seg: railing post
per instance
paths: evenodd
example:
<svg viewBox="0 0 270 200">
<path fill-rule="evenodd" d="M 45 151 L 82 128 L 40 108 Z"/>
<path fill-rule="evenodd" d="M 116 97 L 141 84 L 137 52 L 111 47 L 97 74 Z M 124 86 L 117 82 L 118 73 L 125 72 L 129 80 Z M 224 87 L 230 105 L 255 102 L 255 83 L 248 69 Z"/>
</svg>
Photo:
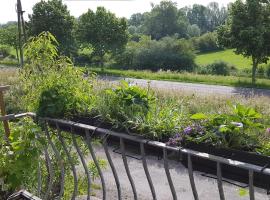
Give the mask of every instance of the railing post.
<svg viewBox="0 0 270 200">
<path fill-rule="evenodd" d="M 4 91 L 5 91 L 9 89 L 9 86 L 0 86 L 0 103 L 1 115 L 4 117 L 6 114 L 4 99 Z M 5 133 L 6 138 L 8 139 L 10 135 L 10 131 L 9 127 L 8 120 L 3 120 L 3 122 Z"/>
</svg>

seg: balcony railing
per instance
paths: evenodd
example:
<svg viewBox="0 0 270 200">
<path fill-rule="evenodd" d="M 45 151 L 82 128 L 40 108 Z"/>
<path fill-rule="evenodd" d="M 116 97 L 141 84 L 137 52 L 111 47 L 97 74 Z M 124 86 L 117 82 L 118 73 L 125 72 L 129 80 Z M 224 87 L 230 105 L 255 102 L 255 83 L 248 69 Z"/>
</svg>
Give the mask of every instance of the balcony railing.
<svg viewBox="0 0 270 200">
<path fill-rule="evenodd" d="M 138 200 L 138 195 L 135 182 L 134 182 L 127 158 L 126 143 L 130 142 L 138 144 L 140 148 L 140 153 L 142 164 L 148 183 L 151 193 L 150 199 L 158 199 L 154 184 L 148 168 L 148 164 L 146 154 L 145 147 L 153 147 L 163 153 L 163 165 L 173 200 L 178 199 L 176 191 L 170 172 L 168 158 L 168 152 L 175 152 L 187 155 L 188 174 L 193 196 L 195 200 L 201 199 L 197 191 L 196 184 L 194 180 L 193 169 L 193 159 L 195 157 L 213 161 L 216 163 L 216 168 L 217 186 L 220 199 L 224 200 L 225 198 L 223 187 L 222 165 L 228 165 L 243 169 L 248 172 L 249 184 L 249 196 L 250 200 L 255 200 L 255 191 L 253 181 L 255 172 L 261 173 L 266 175 L 270 175 L 270 169 L 255 165 L 208 154 L 187 149 L 168 146 L 164 143 L 143 139 L 137 136 L 120 133 L 109 130 L 88 125 L 59 119 L 44 118 L 39 120 L 44 124 L 42 134 L 46 139 L 48 144 L 44 150 L 43 159 L 46 163 L 48 175 L 46 187 L 42 187 L 42 177 L 40 169 L 38 175 L 37 191 L 28 191 L 37 195 L 38 197 L 31 197 L 30 193 L 19 192 L 8 199 L 20 199 L 19 196 L 23 199 L 36 199 L 40 198 L 44 200 L 51 199 L 55 192 L 53 183 L 56 177 L 54 168 L 52 164 L 50 154 L 48 148 L 50 148 L 58 161 L 60 174 L 59 179 L 60 187 L 54 195 L 54 199 L 62 199 L 64 192 L 66 167 L 58 149 L 55 143 L 52 139 L 52 136 L 48 130 L 52 128 L 56 130 L 58 139 L 67 158 L 73 178 L 74 184 L 71 200 L 75 200 L 78 195 L 78 173 L 69 151 L 63 134 L 63 130 L 69 134 L 72 140 L 73 151 L 76 152 L 83 167 L 85 175 L 87 178 L 87 195 L 86 199 L 90 200 L 92 191 L 91 184 L 92 183 L 91 174 L 88 169 L 83 151 L 78 144 L 77 139 L 79 138 L 85 143 L 98 171 L 102 186 L 103 200 L 108 199 L 106 193 L 106 182 L 93 147 L 92 139 L 98 135 L 102 140 L 102 144 L 107 160 L 112 171 L 115 182 L 119 200 L 122 199 L 122 192 L 118 174 L 113 160 L 108 147 L 108 138 L 112 138 L 119 140 L 121 155 L 125 169 L 122 173 L 126 173 L 132 190 L 134 199 Z M 0 118 L 1 121 L 5 121 L 25 117 L 35 118 L 34 113 L 26 113 L 18 115 L 8 115 Z"/>
</svg>

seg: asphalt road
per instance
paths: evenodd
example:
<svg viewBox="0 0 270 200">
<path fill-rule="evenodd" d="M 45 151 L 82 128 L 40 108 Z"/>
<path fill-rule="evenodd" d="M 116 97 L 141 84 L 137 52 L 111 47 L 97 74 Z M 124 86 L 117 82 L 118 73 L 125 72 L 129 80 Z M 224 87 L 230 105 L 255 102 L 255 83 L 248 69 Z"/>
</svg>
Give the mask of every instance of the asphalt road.
<svg viewBox="0 0 270 200">
<path fill-rule="evenodd" d="M 191 92 L 195 94 L 202 94 L 211 95 L 215 94 L 222 95 L 232 95 L 253 96 L 255 95 L 260 96 L 266 96 L 270 97 L 270 90 L 264 89 L 245 88 L 237 87 L 222 86 L 216 85 L 199 84 L 195 83 L 188 83 L 176 82 L 168 81 L 150 80 L 152 81 L 141 79 L 129 78 L 113 77 L 109 76 L 107 77 L 103 77 L 100 79 L 106 80 L 112 82 L 116 82 L 124 79 L 132 83 L 142 86 L 146 87 L 149 83 L 152 88 L 162 89 L 165 90 L 176 91 L 174 92 L 180 91 Z"/>
<path fill-rule="evenodd" d="M 173 199 L 170 191 L 168 182 L 165 173 L 163 165 L 163 161 L 154 156 L 147 156 L 147 162 L 157 196 L 157 200 L 171 200 Z M 174 183 L 177 195 L 179 199 L 190 200 L 194 200 L 192 193 L 187 169 L 180 163 L 175 161 L 169 161 L 170 172 Z M 139 200 L 148 200 L 152 199 L 150 190 L 143 168 L 141 160 L 128 157 L 128 162 L 131 174 L 134 180 Z M 217 183 L 216 179 L 210 178 L 203 176 L 201 172 L 194 171 L 194 177 L 198 193 L 200 200 L 215 200 L 219 199 Z M 110 146 L 110 152 L 118 174 L 121 186 L 122 194 L 122 199 L 126 200 L 130 200 L 134 199 L 131 187 L 126 174 L 121 155 L 112 151 L 116 147 Z M 244 188 L 247 192 L 244 196 L 240 196 L 239 193 L 241 187 L 236 185 L 238 184 L 246 187 L 247 185 L 235 182 L 233 182 L 234 184 L 223 182 L 223 184 L 225 195 L 225 199 L 232 200 L 249 200 L 248 187 Z M 110 168 L 109 166 L 104 172 L 104 177 L 106 182 L 107 200 L 117 200 L 117 192 L 115 182 Z M 261 189 L 255 188 L 255 197 L 259 200 L 269 200 L 270 197 L 266 195 L 266 191 Z M 100 146 L 96 146 L 95 150 L 99 158 L 106 158 L 103 150 Z M 102 199 L 102 195 L 101 191 L 95 191 L 96 197 Z M 140 156 L 128 151 L 127 154 L 139 158 Z M 87 160 L 91 159 L 89 156 Z M 79 199 L 83 200 L 84 198 Z"/>
</svg>

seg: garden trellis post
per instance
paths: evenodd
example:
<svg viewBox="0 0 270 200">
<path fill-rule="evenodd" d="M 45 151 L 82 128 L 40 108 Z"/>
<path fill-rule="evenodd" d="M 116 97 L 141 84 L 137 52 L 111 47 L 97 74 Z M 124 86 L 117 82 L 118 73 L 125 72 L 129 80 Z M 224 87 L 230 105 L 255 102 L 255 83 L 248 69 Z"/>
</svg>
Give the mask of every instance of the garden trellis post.
<svg viewBox="0 0 270 200">
<path fill-rule="evenodd" d="M 17 6 L 16 4 L 17 11 L 18 23 L 17 21 L 18 25 L 18 44 L 20 55 L 20 67 L 23 67 L 24 63 L 23 52 L 23 41 L 25 44 L 26 40 L 26 36 L 25 25 L 23 15 L 24 11 L 22 11 L 22 7 L 21 2 L 20 0 L 17 0 Z M 24 38 L 24 41 L 21 40 Z M 22 33 L 23 31 L 23 35 Z"/>
<path fill-rule="evenodd" d="M 5 91 L 9 89 L 9 86 L 0 86 L 0 106 L 2 118 L 3 117 L 7 116 L 6 115 L 5 105 L 4 100 L 4 91 Z M 6 138 L 8 138 L 10 134 L 10 132 L 9 125 L 7 120 L 3 120 L 3 122 Z"/>
</svg>

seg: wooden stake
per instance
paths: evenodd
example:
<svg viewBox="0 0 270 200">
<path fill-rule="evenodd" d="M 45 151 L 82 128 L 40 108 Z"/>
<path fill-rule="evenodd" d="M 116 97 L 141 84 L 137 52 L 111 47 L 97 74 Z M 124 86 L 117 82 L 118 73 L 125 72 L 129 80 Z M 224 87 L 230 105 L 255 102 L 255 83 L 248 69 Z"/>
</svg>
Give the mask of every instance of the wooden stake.
<svg viewBox="0 0 270 200">
<path fill-rule="evenodd" d="M 4 99 L 4 93 L 3 95 L 4 91 L 5 91 L 9 89 L 9 86 L 0 86 L 0 104 L 1 114 L 2 116 L 6 116 L 6 113 Z M 3 123 L 5 132 L 6 138 L 9 138 L 10 134 L 9 123 L 8 125 L 8 120 L 3 120 Z"/>
</svg>

